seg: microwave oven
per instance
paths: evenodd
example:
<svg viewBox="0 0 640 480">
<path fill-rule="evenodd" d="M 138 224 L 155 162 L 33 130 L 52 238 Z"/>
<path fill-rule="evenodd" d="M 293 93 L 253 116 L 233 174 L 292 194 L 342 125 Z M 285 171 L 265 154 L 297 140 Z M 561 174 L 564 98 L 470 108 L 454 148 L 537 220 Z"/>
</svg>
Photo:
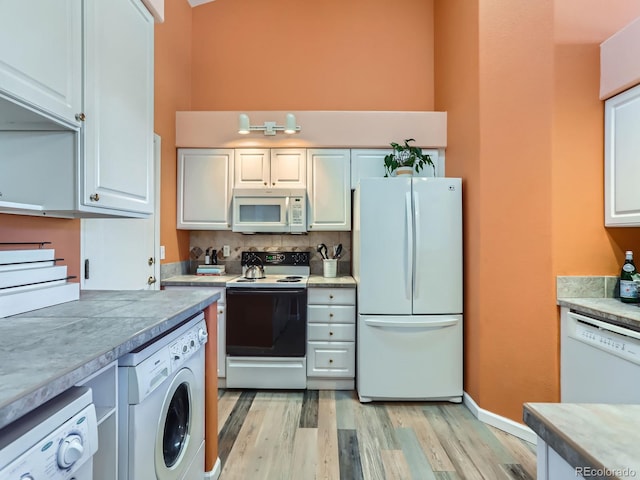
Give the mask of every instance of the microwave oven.
<svg viewBox="0 0 640 480">
<path fill-rule="evenodd" d="M 232 203 L 232 231 L 244 233 L 293 233 L 298 234 L 306 232 L 306 190 L 302 189 L 234 189 Z"/>
</svg>

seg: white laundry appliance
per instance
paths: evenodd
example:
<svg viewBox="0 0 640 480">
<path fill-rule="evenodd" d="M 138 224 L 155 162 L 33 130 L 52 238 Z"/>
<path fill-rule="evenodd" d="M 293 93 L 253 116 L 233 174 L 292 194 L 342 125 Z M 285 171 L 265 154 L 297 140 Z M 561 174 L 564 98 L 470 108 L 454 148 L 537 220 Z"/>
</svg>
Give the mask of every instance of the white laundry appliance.
<svg viewBox="0 0 640 480">
<path fill-rule="evenodd" d="M 462 377 L 463 363 L 462 338 L 463 326 L 462 213 L 461 178 L 362 178 L 354 193 L 353 258 L 353 274 L 357 282 L 357 352 L 356 385 L 361 402 L 386 399 L 395 400 L 443 400 L 461 402 L 463 392 Z"/>
<path fill-rule="evenodd" d="M 0 479 L 36 480 L 40 479 L 57 480 L 93 480 L 93 457 L 98 448 L 98 435 L 95 408 L 92 402 L 92 391 L 86 387 L 72 387 L 0 431 Z"/>
<path fill-rule="evenodd" d="M 119 439 L 119 480 L 202 480 L 204 476 L 204 414 L 205 410 L 204 391 L 204 345 L 207 340 L 207 331 L 203 313 L 199 314 L 177 328 L 124 356 L 119 361 L 118 384 L 119 408 L 118 417 Z"/>
</svg>

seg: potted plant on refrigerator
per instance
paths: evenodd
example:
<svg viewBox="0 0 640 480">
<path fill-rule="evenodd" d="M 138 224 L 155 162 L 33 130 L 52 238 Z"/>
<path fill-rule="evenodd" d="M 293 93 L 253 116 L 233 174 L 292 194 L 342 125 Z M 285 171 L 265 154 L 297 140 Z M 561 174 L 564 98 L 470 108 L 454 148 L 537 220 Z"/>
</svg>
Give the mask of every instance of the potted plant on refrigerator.
<svg viewBox="0 0 640 480">
<path fill-rule="evenodd" d="M 433 168 L 435 174 L 435 167 L 429 155 L 423 153 L 421 148 L 409 144 L 409 142 L 415 142 L 415 139 L 405 139 L 403 144 L 399 144 L 395 142 L 389 143 L 394 151 L 384 157 L 385 177 L 393 175 L 412 175 L 414 170 L 417 174 L 423 169 L 425 165 L 429 165 Z"/>
</svg>

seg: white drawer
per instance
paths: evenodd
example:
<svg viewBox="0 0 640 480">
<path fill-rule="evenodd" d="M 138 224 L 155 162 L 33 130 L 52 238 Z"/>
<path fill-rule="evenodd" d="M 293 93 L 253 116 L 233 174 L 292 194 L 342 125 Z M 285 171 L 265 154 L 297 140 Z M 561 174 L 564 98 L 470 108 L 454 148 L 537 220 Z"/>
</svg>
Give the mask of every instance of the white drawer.
<svg viewBox="0 0 640 480">
<path fill-rule="evenodd" d="M 308 342 L 307 355 L 307 377 L 355 377 L 355 342 Z"/>
<path fill-rule="evenodd" d="M 355 324 L 339 324 L 317 323 L 308 324 L 308 341 L 348 341 L 350 342 L 355 341 Z"/>
<path fill-rule="evenodd" d="M 309 305 L 307 319 L 309 323 L 355 323 L 355 306 L 337 305 Z"/>
<path fill-rule="evenodd" d="M 355 305 L 355 301 L 356 297 L 355 292 L 355 288 L 308 288 L 308 304 L 333 305 L 333 304 L 340 305 Z"/>
</svg>

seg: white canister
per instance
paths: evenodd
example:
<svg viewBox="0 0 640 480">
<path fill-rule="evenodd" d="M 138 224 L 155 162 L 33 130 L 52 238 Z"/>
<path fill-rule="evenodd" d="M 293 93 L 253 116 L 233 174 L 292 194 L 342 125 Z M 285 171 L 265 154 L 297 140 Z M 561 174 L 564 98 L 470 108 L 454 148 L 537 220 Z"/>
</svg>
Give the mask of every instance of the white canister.
<svg viewBox="0 0 640 480">
<path fill-rule="evenodd" d="M 323 276 L 326 277 L 332 278 L 337 276 L 337 259 L 323 259 Z"/>
</svg>

